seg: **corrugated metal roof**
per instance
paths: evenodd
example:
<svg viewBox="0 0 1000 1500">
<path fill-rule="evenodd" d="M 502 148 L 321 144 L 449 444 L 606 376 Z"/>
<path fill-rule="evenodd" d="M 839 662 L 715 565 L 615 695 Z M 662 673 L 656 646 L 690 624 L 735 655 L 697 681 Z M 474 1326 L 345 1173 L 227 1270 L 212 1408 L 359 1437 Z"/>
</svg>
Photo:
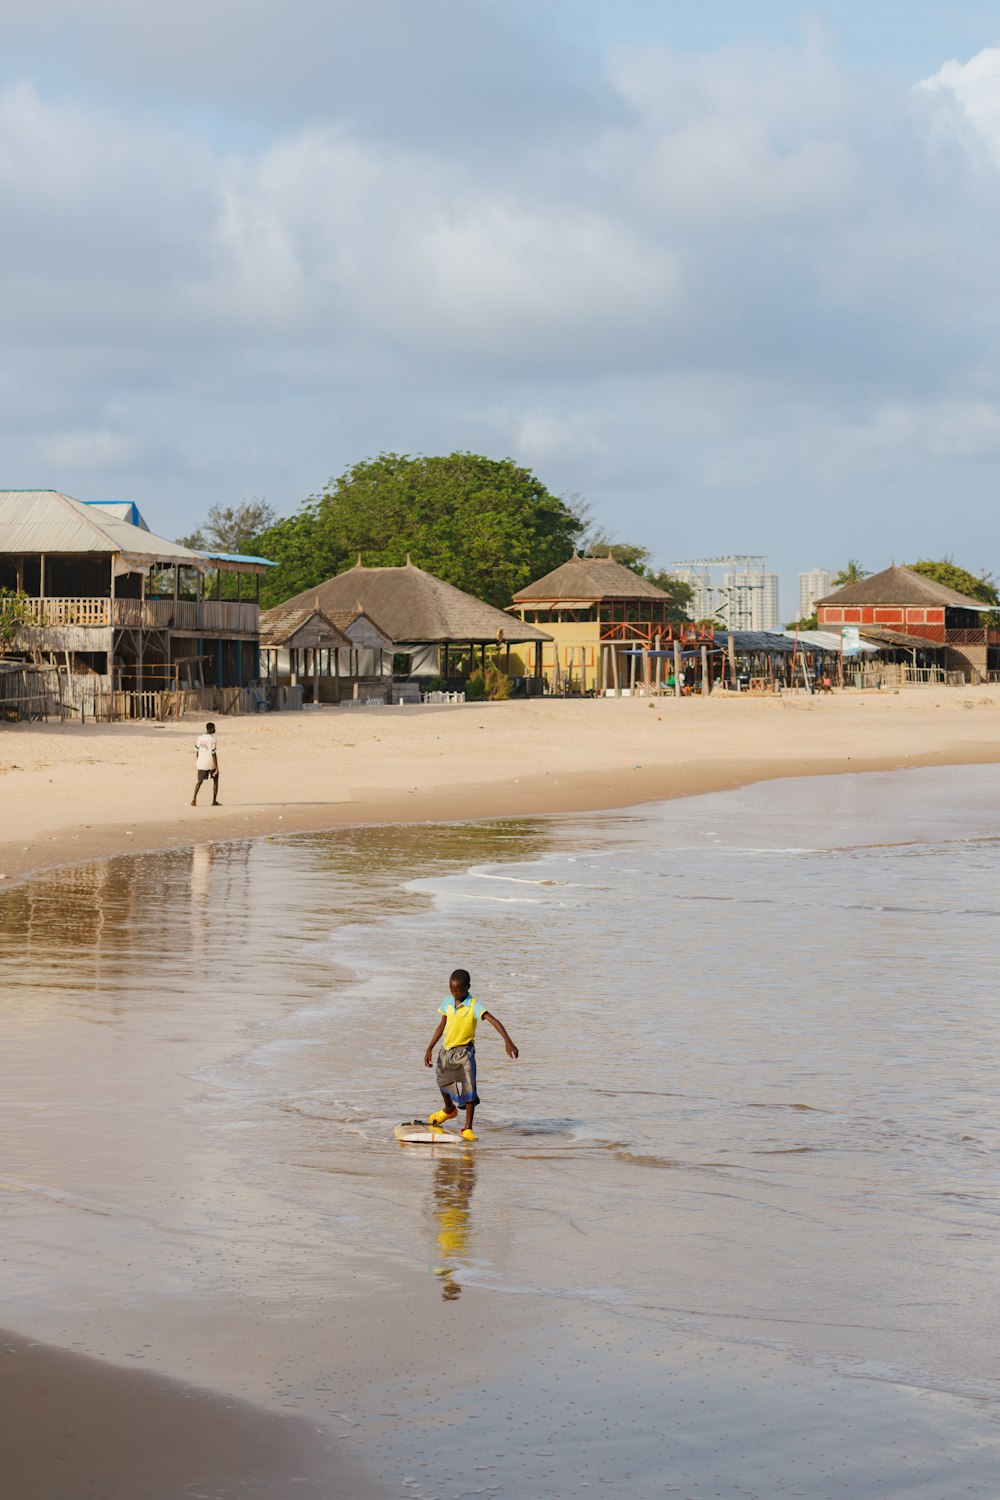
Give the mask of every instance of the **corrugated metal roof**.
<svg viewBox="0 0 1000 1500">
<path fill-rule="evenodd" d="M 248 552 L 202 552 L 201 555 L 211 559 L 215 562 L 255 562 L 261 567 L 277 567 L 277 562 L 271 562 L 271 558 L 256 558 Z"/>
<path fill-rule="evenodd" d="M 93 554 L 120 554 L 127 560 L 143 566 L 157 562 L 178 562 L 203 570 L 206 566 L 206 557 L 177 543 L 161 537 L 57 491 L 16 491 L 0 490 L 0 553 Z"/>
<path fill-rule="evenodd" d="M 94 507 L 104 511 L 118 519 L 123 520 L 148 532 L 149 528 L 138 508 L 133 502 L 89 501 L 81 502 L 89 507 Z"/>
<path fill-rule="evenodd" d="M 782 633 L 793 641 L 797 638 L 801 649 L 816 650 L 833 654 L 839 654 L 842 646 L 841 636 L 838 632 L 815 630 L 787 630 Z M 862 653 L 876 652 L 877 648 L 860 641 L 858 648 Z"/>
</svg>

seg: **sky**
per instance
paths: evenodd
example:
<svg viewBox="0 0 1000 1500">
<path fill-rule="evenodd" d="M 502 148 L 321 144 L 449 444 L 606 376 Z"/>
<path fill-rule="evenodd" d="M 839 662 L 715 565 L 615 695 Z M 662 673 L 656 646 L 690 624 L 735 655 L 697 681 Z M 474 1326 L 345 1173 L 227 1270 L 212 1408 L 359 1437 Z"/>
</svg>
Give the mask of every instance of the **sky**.
<svg viewBox="0 0 1000 1500">
<path fill-rule="evenodd" d="M 797 571 L 857 559 L 872 572 L 894 561 L 949 555 L 968 569 L 1000 573 L 1000 295 L 1000 9 L 970 0 L 849 0 L 815 6 L 768 0 L 281 0 L 3 0 L 0 16 L 0 488 L 59 488 L 82 499 L 134 499 L 153 529 L 171 537 L 195 528 L 211 504 L 261 498 L 286 515 L 349 466 L 380 451 L 439 453 L 470 449 L 527 464 L 554 493 L 585 501 L 603 533 L 647 546 L 662 567 L 711 554 L 762 553 L 782 576 L 782 613 L 797 614 Z"/>
</svg>

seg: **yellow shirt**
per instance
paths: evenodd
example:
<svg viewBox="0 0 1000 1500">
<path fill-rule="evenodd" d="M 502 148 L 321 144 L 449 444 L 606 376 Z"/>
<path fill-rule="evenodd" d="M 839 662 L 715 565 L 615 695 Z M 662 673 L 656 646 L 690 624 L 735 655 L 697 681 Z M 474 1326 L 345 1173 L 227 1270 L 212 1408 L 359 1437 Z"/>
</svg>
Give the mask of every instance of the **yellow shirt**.
<svg viewBox="0 0 1000 1500">
<path fill-rule="evenodd" d="M 486 1012 L 487 1008 L 470 995 L 462 1002 L 456 1002 L 451 998 L 439 1007 L 439 1014 L 445 1017 L 445 1027 L 442 1043 L 445 1050 L 471 1044 L 474 1040 L 477 1022 Z"/>
</svg>

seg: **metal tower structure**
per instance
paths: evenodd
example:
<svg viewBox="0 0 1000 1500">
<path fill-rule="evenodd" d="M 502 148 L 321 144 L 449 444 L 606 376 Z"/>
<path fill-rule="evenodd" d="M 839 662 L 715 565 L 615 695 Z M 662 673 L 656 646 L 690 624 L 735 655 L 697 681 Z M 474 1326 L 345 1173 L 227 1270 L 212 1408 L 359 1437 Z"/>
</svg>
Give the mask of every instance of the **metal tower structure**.
<svg viewBox="0 0 1000 1500">
<path fill-rule="evenodd" d="M 696 618 L 718 616 L 730 630 L 751 628 L 757 610 L 754 606 L 763 595 L 767 560 L 765 556 L 745 554 L 730 554 L 683 561 L 672 565 L 670 571 L 691 585 L 694 591 L 692 601 Z M 724 567 L 729 570 L 719 585 L 712 581 L 712 570 Z"/>
</svg>

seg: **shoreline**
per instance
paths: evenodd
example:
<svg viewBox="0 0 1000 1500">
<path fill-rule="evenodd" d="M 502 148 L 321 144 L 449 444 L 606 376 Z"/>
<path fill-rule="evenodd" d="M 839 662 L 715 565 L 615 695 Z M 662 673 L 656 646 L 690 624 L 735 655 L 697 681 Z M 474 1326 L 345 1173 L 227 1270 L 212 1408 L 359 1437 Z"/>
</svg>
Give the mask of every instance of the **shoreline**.
<svg viewBox="0 0 1000 1500">
<path fill-rule="evenodd" d="M 748 703 L 538 700 L 528 704 L 469 705 L 428 709 L 323 710 L 278 718 L 220 719 L 221 807 L 186 805 L 186 750 L 197 725 L 21 726 L 8 738 L 0 733 L 0 786 L 6 795 L 5 825 L 14 829 L 0 844 L 0 892 L 40 872 L 130 853 L 148 853 L 285 834 L 314 833 L 352 827 L 458 823 L 600 812 L 728 790 L 767 780 L 1000 762 L 1000 691 L 990 687 L 971 699 L 959 688 L 915 704 L 898 695 L 817 703 L 801 698 Z M 274 775 L 239 760 L 244 751 L 257 756 L 276 740 Z M 524 714 L 549 722 L 531 762 L 530 723 L 517 723 Z M 167 818 L 156 814 L 167 778 L 179 809 Z M 299 793 L 282 801 L 284 756 Z M 111 767 L 128 766 L 124 787 Z M 602 731 L 596 744 L 579 737 L 583 733 Z M 981 722 L 989 737 L 968 736 Z M 70 815 L 84 804 L 85 820 Z M 734 713 L 744 717 L 735 736 Z"/>
<path fill-rule="evenodd" d="M 40 1345 L 23 1330 L 0 1341 L 18 1349 L 6 1366 L 9 1385 L 36 1360 L 17 1405 L 18 1428 L 29 1478 L 18 1493 L 49 1500 L 54 1481 L 98 1477 L 105 1500 L 173 1500 L 182 1485 L 177 1463 L 190 1452 L 198 1459 L 197 1488 L 228 1493 L 228 1485 L 264 1500 L 279 1500 L 293 1483 L 298 1494 L 366 1496 L 388 1481 L 398 1446 L 383 1450 L 378 1439 L 381 1410 L 367 1412 L 360 1434 L 339 1431 L 341 1412 L 312 1410 L 304 1421 L 281 1410 L 287 1393 L 271 1387 L 270 1373 L 283 1367 L 280 1344 L 246 1330 L 232 1346 L 235 1330 L 213 1305 L 204 1335 L 193 1303 L 184 1314 L 194 1357 L 191 1383 L 178 1368 L 157 1375 L 130 1363 L 150 1335 L 140 1306 L 125 1314 L 115 1335 L 109 1324 L 82 1345 L 101 1357 L 83 1358 L 49 1326 Z M 734 770 L 734 756 L 692 768 L 679 761 L 650 768 L 656 779 L 637 797 L 625 769 L 561 773 L 554 784 L 540 776 L 449 787 L 446 823 L 558 817 L 586 798 L 582 813 L 704 794 L 772 779 L 997 762 L 1000 754 L 974 743 L 926 752 L 844 758 L 761 758 Z M 328 1364 L 376 1383 L 397 1377 L 407 1349 L 429 1347 L 438 1332 L 439 1301 L 425 1296 L 427 1270 L 389 1249 L 357 1285 L 348 1250 L 327 1311 L 315 1320 L 317 1349 L 303 1357 L 306 1366 Z M 721 1430 L 737 1411 L 748 1428 L 766 1417 L 766 1392 L 774 1385 L 806 1425 L 825 1407 L 830 1377 L 821 1368 L 791 1371 L 778 1351 L 745 1346 L 716 1332 L 672 1329 L 677 1367 L 662 1378 L 657 1396 L 682 1418 L 686 1407 L 710 1402 Z M 472 1283 L 447 1313 L 460 1344 L 514 1370 L 537 1367 L 556 1327 L 574 1350 L 564 1374 L 619 1336 L 613 1309 L 580 1303 L 571 1313 L 552 1291 L 539 1290 L 516 1307 L 507 1291 Z M 852 1440 L 877 1448 L 880 1426 L 915 1420 L 914 1394 L 901 1382 L 844 1381 L 838 1373 L 838 1407 Z M 99 829 L 109 855 L 269 836 L 267 828 L 217 833 L 214 839 L 190 839 L 178 819 L 147 825 L 122 844 L 121 824 Z M 407 818 L 374 818 L 366 804 L 318 828 L 420 823 L 396 790 L 396 802 L 412 814 Z M 939 1445 L 943 1450 L 966 1419 L 965 1395 L 950 1390 L 935 1397 L 946 1408 Z M 273 831 L 282 834 L 318 830 L 307 822 L 318 804 L 285 811 Z M 428 1393 L 420 1398 L 429 1431 L 446 1418 Z M 498 1375 L 499 1398 L 510 1405 L 502 1420 L 525 1419 Z M 233 1395 L 235 1369 L 253 1371 L 254 1387 Z M 658 1360 L 660 1335 L 653 1325 L 647 1354 Z M 769 1480 L 788 1477 L 777 1455 Z M 102 857 L 89 848 L 65 865 Z M 368 1349 L 373 1317 L 380 1331 L 375 1350 Z M 455 807 L 470 804 L 478 810 L 466 818 L 456 816 Z M 130 1433 L 123 1445 L 119 1435 L 123 1412 Z M 426 1459 L 433 1443 L 414 1443 Z M 152 842 L 161 826 L 169 842 Z"/>
</svg>

